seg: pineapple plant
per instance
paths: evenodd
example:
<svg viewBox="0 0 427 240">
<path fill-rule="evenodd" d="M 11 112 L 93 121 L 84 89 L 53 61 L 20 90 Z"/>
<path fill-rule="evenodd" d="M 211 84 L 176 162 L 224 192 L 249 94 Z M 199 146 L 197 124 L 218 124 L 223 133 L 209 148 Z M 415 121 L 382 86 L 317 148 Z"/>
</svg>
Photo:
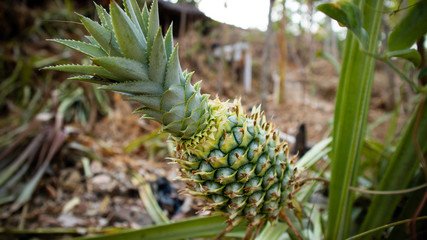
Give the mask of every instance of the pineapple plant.
<svg viewBox="0 0 427 240">
<path fill-rule="evenodd" d="M 191 80 L 193 73 L 181 70 L 178 54 L 178 45 L 174 46 L 171 25 L 163 38 L 159 21 L 157 0 L 153 1 L 150 12 L 145 4 L 141 11 L 135 0 L 124 0 L 124 10 L 112 0 L 109 11 L 95 4 L 101 24 L 81 15 L 81 22 L 90 34 L 87 38 L 87 42 L 59 39 L 50 40 L 84 53 L 91 59 L 93 65 L 61 65 L 46 67 L 45 69 L 70 72 L 80 75 L 68 78 L 102 85 L 100 89 L 113 91 L 126 95 L 127 100 L 142 103 L 142 107 L 133 112 L 158 122 L 163 126 L 163 131 L 169 132 L 176 147 L 176 155 L 170 159 L 180 165 L 181 180 L 188 182 L 185 192 L 207 200 L 201 210 L 227 215 L 230 229 L 241 221 L 247 219 L 251 227 L 260 226 L 266 221 L 275 222 L 281 210 L 287 207 L 292 207 L 293 193 L 297 187 L 297 170 L 289 156 L 287 143 L 280 141 L 278 133 L 271 122 L 267 122 L 259 107 L 253 107 L 251 114 L 245 114 L 239 100 L 222 102 L 218 99 L 210 99 L 208 95 L 200 93 L 201 81 L 192 85 Z"/>
</svg>

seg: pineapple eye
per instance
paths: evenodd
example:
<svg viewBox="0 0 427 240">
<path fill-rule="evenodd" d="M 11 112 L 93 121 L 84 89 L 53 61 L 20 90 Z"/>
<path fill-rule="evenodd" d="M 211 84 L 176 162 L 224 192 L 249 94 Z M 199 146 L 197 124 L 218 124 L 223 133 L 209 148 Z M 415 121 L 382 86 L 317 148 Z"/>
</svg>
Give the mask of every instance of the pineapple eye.
<svg viewBox="0 0 427 240">
<path fill-rule="evenodd" d="M 215 181 L 218 182 L 223 185 L 228 184 L 232 182 L 235 182 L 235 176 L 237 172 L 234 170 L 230 168 L 218 168 L 215 174 Z"/>
<path fill-rule="evenodd" d="M 236 182 L 230 184 L 225 187 L 224 192 L 225 194 L 229 195 L 230 198 L 233 198 L 237 196 L 238 195 L 242 194 L 244 184 Z"/>
<path fill-rule="evenodd" d="M 257 212 L 257 207 L 255 207 L 249 204 L 249 206 L 248 204 L 244 211 L 245 215 L 250 218 L 256 216 Z"/>
<path fill-rule="evenodd" d="M 286 166 L 283 159 L 285 158 L 283 153 L 280 153 L 275 157 L 274 168 L 275 166 L 277 177 L 278 175 L 280 179 L 284 173 Z"/>
<path fill-rule="evenodd" d="M 221 150 L 215 149 L 217 150 L 213 150 L 209 155 L 209 158 L 213 157 L 217 158 L 221 158 L 225 156 L 225 155 Z"/>
<path fill-rule="evenodd" d="M 227 133 L 224 129 L 224 132 L 219 141 L 218 146 L 219 146 L 221 151 L 225 152 L 229 152 L 230 151 L 239 145 L 239 144 L 235 138 L 233 133 Z"/>
<path fill-rule="evenodd" d="M 255 132 L 254 121 L 250 119 L 248 119 L 246 123 L 247 123 L 247 131 L 248 131 L 250 135 L 255 136 Z"/>
<path fill-rule="evenodd" d="M 225 197 L 221 195 L 212 195 L 211 198 L 214 202 L 216 204 L 218 204 L 218 206 L 225 205 L 226 202 L 227 204 L 228 199 Z"/>
<path fill-rule="evenodd" d="M 262 191 L 258 191 L 254 193 L 248 198 L 248 201 L 249 205 L 253 207 L 257 207 L 261 204 L 264 197 L 264 195 Z"/>
<path fill-rule="evenodd" d="M 214 169 L 210 164 L 205 161 L 202 161 L 200 166 L 200 170 L 203 172 L 212 172 Z"/>
<path fill-rule="evenodd" d="M 235 139 L 239 146 L 242 143 L 243 139 L 243 128 L 239 127 L 235 127 L 234 129 L 233 127 L 233 134 Z"/>
<path fill-rule="evenodd" d="M 275 200 L 279 198 L 281 194 L 280 189 L 280 183 L 275 183 L 274 185 L 270 187 L 271 188 L 267 191 L 266 195 L 266 199 L 269 200 Z"/>
<path fill-rule="evenodd" d="M 275 159 L 276 152 L 275 151 L 275 147 L 274 147 L 270 145 L 268 149 L 268 155 L 270 159 Z"/>
<path fill-rule="evenodd" d="M 251 142 L 248 147 L 249 149 L 247 156 L 250 161 L 254 161 L 257 159 L 253 159 L 261 153 L 260 147 L 260 143 L 258 139 L 256 139 L 252 141 Z"/>
<path fill-rule="evenodd" d="M 237 148 L 233 150 L 232 150 L 229 155 L 228 160 L 229 165 L 231 166 L 235 164 L 239 159 L 240 158 L 245 155 L 245 149 L 243 148 Z"/>
<path fill-rule="evenodd" d="M 205 186 L 207 187 L 209 191 L 213 191 L 217 190 L 222 187 L 221 185 L 213 181 L 207 181 L 204 183 L 204 187 Z"/>
<path fill-rule="evenodd" d="M 262 208 L 262 211 L 265 213 L 273 213 L 278 207 L 278 202 L 276 201 L 271 201 L 264 203 L 264 204 Z"/>
<path fill-rule="evenodd" d="M 235 125 L 239 124 L 238 123 L 238 120 L 236 115 L 232 114 L 234 115 L 229 116 L 228 119 L 229 121 Z"/>
<path fill-rule="evenodd" d="M 262 180 L 262 179 L 258 177 L 255 177 L 251 179 L 246 183 L 244 190 L 246 194 L 251 194 L 256 191 L 262 190 L 261 186 Z"/>
<path fill-rule="evenodd" d="M 187 160 L 192 163 L 200 161 L 198 158 L 193 155 L 188 155 L 190 156 L 186 157 Z"/>
<path fill-rule="evenodd" d="M 264 174 L 265 172 L 270 166 L 271 165 L 269 160 L 266 154 L 262 154 L 264 155 L 261 155 L 257 162 L 256 167 L 256 174 L 259 176 Z"/>
<path fill-rule="evenodd" d="M 254 165 L 252 164 L 246 164 L 239 169 L 237 173 L 237 177 L 240 182 L 246 182 L 250 179 L 252 178 L 254 171 Z"/>
<path fill-rule="evenodd" d="M 247 198 L 245 197 L 237 197 L 232 199 L 231 200 L 229 206 L 232 209 L 239 209 L 245 205 L 246 201 Z"/>
<path fill-rule="evenodd" d="M 264 188 L 268 188 L 278 180 L 276 176 L 276 173 L 274 168 L 269 168 L 265 174 L 263 178 L 263 186 Z"/>
</svg>

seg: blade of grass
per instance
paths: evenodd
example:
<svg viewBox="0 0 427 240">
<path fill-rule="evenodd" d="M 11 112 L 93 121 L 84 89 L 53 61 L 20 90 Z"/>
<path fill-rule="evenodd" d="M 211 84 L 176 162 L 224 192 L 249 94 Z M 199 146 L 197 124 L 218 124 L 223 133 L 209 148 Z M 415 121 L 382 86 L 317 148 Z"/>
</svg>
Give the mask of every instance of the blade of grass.
<svg viewBox="0 0 427 240">
<path fill-rule="evenodd" d="M 168 218 L 164 213 L 158 203 L 151 189 L 151 188 L 144 178 L 140 175 L 136 173 L 132 173 L 132 181 L 134 185 L 138 186 L 140 198 L 144 204 L 145 208 L 154 222 L 157 224 L 161 224 L 168 223 L 170 222 Z"/>
<path fill-rule="evenodd" d="M 331 151 L 330 145 L 332 141 L 332 137 L 329 137 L 322 140 L 315 145 L 306 153 L 304 155 L 296 164 L 296 168 L 300 169 L 303 168 L 309 168 L 314 165 L 318 161 L 325 156 Z"/>
<path fill-rule="evenodd" d="M 54 155 L 62 145 L 66 138 L 66 134 L 60 131 L 56 131 L 53 137 L 47 144 L 50 144 L 50 147 L 46 157 L 44 158 L 43 163 L 37 170 L 36 174 L 32 178 L 25 186 L 19 196 L 14 203 L 10 208 L 10 211 L 13 212 L 19 208 L 30 199 L 38 184 L 40 180 L 47 168 Z"/>
</svg>

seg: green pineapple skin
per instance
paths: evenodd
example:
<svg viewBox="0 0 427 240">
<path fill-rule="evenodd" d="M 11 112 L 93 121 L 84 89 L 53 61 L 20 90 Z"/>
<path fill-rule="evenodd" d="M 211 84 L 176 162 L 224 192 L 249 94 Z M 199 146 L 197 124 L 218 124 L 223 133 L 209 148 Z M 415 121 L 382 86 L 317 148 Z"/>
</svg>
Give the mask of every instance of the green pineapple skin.
<svg viewBox="0 0 427 240">
<path fill-rule="evenodd" d="M 263 220 L 274 222 L 277 218 L 280 210 L 287 206 L 292 198 L 292 193 L 295 189 L 297 171 L 289 157 L 287 142 L 280 142 L 279 137 L 271 123 L 266 122 L 259 108 L 253 108 L 251 115 L 247 115 L 242 112 L 240 102 L 236 101 L 232 104 L 214 100 L 209 103 L 211 119 L 208 120 L 207 128 L 190 140 L 177 141 L 177 155 L 173 160 L 181 165 L 181 179 L 190 183 L 184 192 L 206 199 L 207 203 L 202 210 L 209 210 L 215 213 L 221 213 L 228 216 L 229 223 L 235 225 L 244 219 L 248 219 L 250 224 L 257 225 Z"/>
<path fill-rule="evenodd" d="M 125 9 L 120 8 L 114 1 L 110 5 L 110 13 L 101 7 L 96 5 L 101 24 L 80 15 L 81 21 L 91 35 L 87 37 L 88 42 L 58 39 L 51 40 L 86 54 L 92 61 L 94 65 L 58 65 L 45 68 L 46 69 L 76 73 L 81 75 L 68 78 L 102 85 L 100 89 L 118 92 L 127 96 L 127 100 L 139 102 L 144 106 L 134 112 L 161 123 L 164 131 L 170 133 L 177 150 L 173 160 L 181 166 L 181 179 L 188 182 L 188 187 L 184 191 L 194 196 L 206 199 L 206 205 L 200 210 L 206 210 L 227 215 L 229 224 L 233 226 L 245 218 L 254 226 L 265 220 L 275 222 L 280 211 L 293 201 L 292 193 L 296 190 L 297 171 L 289 158 L 288 145 L 284 142 L 280 142 L 279 137 L 272 124 L 267 122 L 259 107 L 253 109 L 250 115 L 243 113 L 239 100 L 232 103 L 209 99 L 209 95 L 200 93 L 200 81 L 192 86 L 191 79 L 192 73 L 182 72 L 179 61 L 177 46 L 173 47 L 172 25 L 163 39 L 160 29 L 158 13 L 158 2 L 154 0 L 150 12 L 145 4 L 141 12 L 135 0 L 124 0 Z"/>
</svg>

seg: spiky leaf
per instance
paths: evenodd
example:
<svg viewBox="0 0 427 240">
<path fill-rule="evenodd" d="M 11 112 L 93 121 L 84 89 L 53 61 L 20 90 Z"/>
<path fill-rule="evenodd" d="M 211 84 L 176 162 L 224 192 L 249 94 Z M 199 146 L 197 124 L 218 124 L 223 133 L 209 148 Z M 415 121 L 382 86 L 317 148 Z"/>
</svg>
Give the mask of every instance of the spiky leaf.
<svg viewBox="0 0 427 240">
<path fill-rule="evenodd" d="M 145 81 L 149 80 L 147 72 L 147 66 L 137 61 L 132 60 L 121 57 L 104 57 L 100 58 L 93 58 L 93 62 L 107 69 L 115 75 L 122 81 L 127 81 L 131 80 L 140 81 Z"/>
<path fill-rule="evenodd" d="M 126 13 L 114 2 L 110 4 L 110 8 L 111 16 L 115 34 L 119 45 L 122 52 L 123 52 L 124 56 L 138 61 L 142 63 L 146 64 L 146 51 L 147 47 L 145 38 L 142 33 L 129 18 Z"/>
<path fill-rule="evenodd" d="M 71 48 L 76 50 L 91 57 L 103 57 L 108 55 L 99 47 L 95 45 L 90 44 L 79 41 L 63 39 L 50 39 L 49 41 L 55 42 Z"/>
</svg>

